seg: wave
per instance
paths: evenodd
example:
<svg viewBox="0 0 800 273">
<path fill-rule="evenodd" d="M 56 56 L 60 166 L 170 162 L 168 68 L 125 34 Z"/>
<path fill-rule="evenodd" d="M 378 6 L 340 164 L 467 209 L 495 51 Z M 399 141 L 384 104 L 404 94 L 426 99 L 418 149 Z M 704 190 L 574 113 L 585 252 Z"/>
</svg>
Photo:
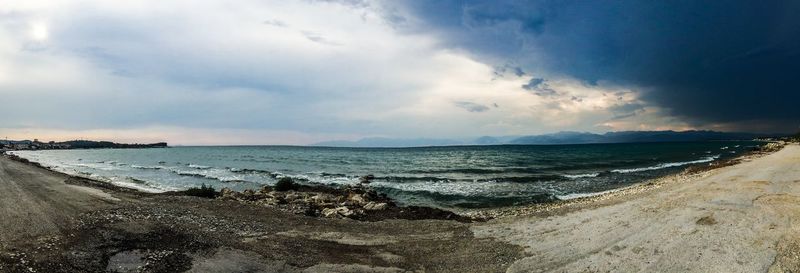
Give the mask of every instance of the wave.
<svg viewBox="0 0 800 273">
<path fill-rule="evenodd" d="M 412 173 L 422 173 L 424 174 L 429 173 L 436 174 L 455 173 L 478 174 L 489 174 L 504 173 L 509 171 L 501 169 L 477 168 L 455 168 L 453 169 L 429 169 L 411 170 L 407 172 Z"/>
<path fill-rule="evenodd" d="M 128 176 L 127 177 L 111 176 L 109 177 L 93 174 L 89 177 L 96 180 L 104 181 L 116 185 L 128 188 L 131 188 L 146 192 L 156 193 L 169 191 L 176 190 L 177 188 L 161 184 L 156 184 Z"/>
<path fill-rule="evenodd" d="M 601 174 L 598 172 L 594 173 L 578 174 L 571 175 L 569 174 L 563 174 L 562 176 L 570 179 L 585 178 L 591 178 L 599 176 Z"/>
<path fill-rule="evenodd" d="M 247 169 L 231 168 L 227 168 L 227 170 L 233 173 L 246 174 L 262 174 L 267 175 L 273 178 L 277 178 L 277 174 L 273 172 L 264 170 L 252 169 Z"/>
<path fill-rule="evenodd" d="M 556 195 L 554 196 L 560 200 L 566 200 L 582 198 L 596 196 L 614 192 L 622 190 L 623 189 L 614 189 L 610 190 L 597 192 L 581 193 L 573 193 L 560 195 Z"/>
<path fill-rule="evenodd" d="M 188 164 L 190 165 L 186 165 L 190 168 L 198 169 L 202 170 L 209 169 L 213 168 L 211 166 L 207 166 L 194 164 Z"/>
<path fill-rule="evenodd" d="M 629 173 L 656 170 L 687 165 L 692 164 L 705 163 L 713 161 L 720 157 L 720 155 L 716 155 L 714 156 L 710 156 L 702 159 L 691 161 L 680 162 L 664 163 L 658 165 L 647 167 L 636 168 L 628 169 L 617 169 L 610 171 L 617 173 Z"/>
<path fill-rule="evenodd" d="M 225 183 L 236 182 L 251 182 L 253 181 L 248 181 L 243 178 L 231 173 L 226 173 L 225 174 L 226 170 L 216 169 L 205 169 L 202 171 L 189 171 L 174 169 L 170 169 L 170 171 L 176 174 L 181 176 L 185 176 L 201 178 L 207 179 L 214 180 Z"/>
<path fill-rule="evenodd" d="M 564 180 L 564 177 L 560 175 L 533 175 L 531 176 L 511 176 L 501 177 L 479 178 L 460 178 L 429 176 L 379 176 L 374 179 L 376 181 L 395 182 L 399 183 L 422 182 L 438 182 L 443 183 L 466 182 L 478 182 L 501 183 L 526 183 L 546 181 L 555 181 Z"/>
<path fill-rule="evenodd" d="M 161 166 L 144 166 L 136 165 L 132 165 L 129 167 L 136 169 L 157 170 L 155 169 L 165 169 L 165 167 Z"/>
<path fill-rule="evenodd" d="M 129 176 L 125 178 L 127 179 L 133 183 L 145 185 L 149 185 L 150 184 L 146 181 L 132 177 Z"/>
</svg>

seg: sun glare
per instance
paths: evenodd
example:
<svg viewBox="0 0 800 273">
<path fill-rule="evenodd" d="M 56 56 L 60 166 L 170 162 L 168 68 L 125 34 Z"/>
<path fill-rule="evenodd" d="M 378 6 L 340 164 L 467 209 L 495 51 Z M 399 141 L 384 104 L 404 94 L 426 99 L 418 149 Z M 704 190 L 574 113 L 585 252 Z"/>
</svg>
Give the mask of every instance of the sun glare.
<svg viewBox="0 0 800 273">
<path fill-rule="evenodd" d="M 30 30 L 30 38 L 36 41 L 44 41 L 48 39 L 49 33 L 47 27 L 44 23 L 38 22 L 32 24 Z"/>
</svg>

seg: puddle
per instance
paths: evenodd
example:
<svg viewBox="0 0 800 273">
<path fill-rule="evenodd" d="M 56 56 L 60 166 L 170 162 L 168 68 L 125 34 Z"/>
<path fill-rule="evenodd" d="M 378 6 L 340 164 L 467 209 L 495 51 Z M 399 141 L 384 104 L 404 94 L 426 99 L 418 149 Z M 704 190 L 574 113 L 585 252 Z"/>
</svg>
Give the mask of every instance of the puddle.
<svg viewBox="0 0 800 273">
<path fill-rule="evenodd" d="M 133 250 L 131 251 L 126 251 L 120 252 L 111 257 L 110 256 L 106 270 L 110 272 L 128 273 L 129 272 L 138 272 L 140 268 L 145 265 L 145 255 L 142 251 L 138 250 Z"/>
</svg>

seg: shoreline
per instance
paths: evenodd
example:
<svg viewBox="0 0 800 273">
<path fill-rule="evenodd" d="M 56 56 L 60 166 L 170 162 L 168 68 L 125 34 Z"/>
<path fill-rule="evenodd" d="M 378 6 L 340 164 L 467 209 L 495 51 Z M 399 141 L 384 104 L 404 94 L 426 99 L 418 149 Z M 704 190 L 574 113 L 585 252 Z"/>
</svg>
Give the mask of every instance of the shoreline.
<svg viewBox="0 0 800 273">
<path fill-rule="evenodd" d="M 592 193 L 588 196 L 560 200 L 553 202 L 541 203 L 493 208 L 462 210 L 457 210 L 454 212 L 476 218 L 490 219 L 523 216 L 537 215 L 541 216 L 548 215 L 563 214 L 578 210 L 588 209 L 625 201 L 637 194 L 655 190 L 664 186 L 674 183 L 681 183 L 709 175 L 711 171 L 720 168 L 735 165 L 769 155 L 782 149 L 788 144 L 781 142 L 769 142 L 777 145 L 760 150 L 748 152 L 729 159 L 711 162 L 706 164 L 690 166 L 678 173 L 663 176 L 649 179 L 633 184 L 618 188 Z"/>
<path fill-rule="evenodd" d="M 506 272 L 630 272 L 797 272 L 800 268 L 800 261 L 796 257 L 800 250 L 800 231 L 796 226 L 800 212 L 800 144 L 787 144 L 779 150 L 745 156 L 716 168 L 699 170 L 667 177 L 612 193 L 551 206 L 519 208 L 498 212 L 501 216 L 489 221 L 472 225 L 471 229 L 477 237 L 496 239 L 524 247 L 525 258 L 511 265 Z"/>
<path fill-rule="evenodd" d="M 211 199 L 179 194 L 151 194 L 106 183 L 67 175 L 0 156 L 0 217 L 6 220 L 0 222 L 0 272 L 185 272 L 334 272 L 402 272 L 411 271 L 444 272 L 466 271 L 497 272 L 516 259 L 521 258 L 519 247 L 493 240 L 477 239 L 470 233 L 468 224 L 443 217 L 397 217 L 397 213 L 414 216 L 419 212 L 403 208 L 404 212 L 388 210 L 390 218 L 360 221 L 348 218 L 312 217 L 261 204 L 223 198 Z M 440 246 L 459 246 L 448 251 L 439 251 Z"/>
<path fill-rule="evenodd" d="M 737 164 L 774 153 L 782 148 L 787 144 L 781 141 L 775 142 L 768 142 L 776 145 L 749 152 L 725 160 L 713 161 L 708 164 L 691 165 L 678 173 L 648 179 L 630 185 L 598 192 L 588 193 L 584 196 L 548 202 L 499 207 L 477 208 L 443 208 L 413 205 L 400 207 L 395 205 L 395 201 L 383 196 L 379 201 L 390 204 L 393 209 L 393 216 L 376 216 L 377 214 L 362 218 L 377 221 L 388 219 L 436 219 L 464 221 L 485 221 L 490 219 L 531 215 L 547 215 L 560 214 L 621 202 L 628 199 L 632 195 L 657 189 L 669 183 L 683 182 L 702 177 L 703 174 L 715 169 Z M 90 177 L 62 172 L 14 154 L 7 153 L 2 156 L 50 171 L 88 181 L 91 186 L 118 191 L 122 190 L 131 190 L 145 194 L 166 195 L 182 195 L 184 191 L 165 191 L 159 192 L 147 191 L 137 187 L 122 185 L 109 181 L 103 181 Z M 353 186 L 337 186 L 320 184 L 302 185 L 301 193 L 334 193 L 340 196 L 349 196 L 348 189 L 352 190 Z M 237 193 L 223 198 L 233 199 L 243 202 L 258 203 L 260 196 L 252 197 L 257 191 L 249 191 L 249 196 L 242 196 L 242 193 L 248 193 L 248 190 L 238 192 L 223 188 L 219 192 Z M 369 189 L 368 184 L 357 184 L 354 189 L 359 190 Z M 321 216 L 321 211 L 317 211 L 316 215 L 309 216 Z M 273 187 L 264 185 L 261 190 Z M 112 187 L 106 187 L 101 184 L 107 184 Z M 402 208 L 411 208 L 411 210 L 402 210 Z M 422 214 L 415 217 L 415 213 Z"/>
<path fill-rule="evenodd" d="M 792 270 L 800 268 L 792 253 L 800 252 L 800 233 L 792 224 L 800 210 L 800 146 L 792 144 L 778 151 L 736 158 L 735 162 L 718 162 L 718 168 L 705 167 L 605 194 L 546 205 L 506 208 L 508 212 L 486 221 L 462 222 L 437 218 L 389 218 L 361 221 L 345 217 L 312 217 L 265 204 L 246 195 L 241 198 L 203 198 L 179 194 L 151 194 L 88 179 L 79 178 L 0 156 L 0 216 L 10 221 L 0 222 L 0 272 L 185 272 L 348 272 L 536 272 L 633 271 L 766 272 L 768 268 Z"/>
<path fill-rule="evenodd" d="M 416 220 L 430 219 L 434 220 L 450 220 L 463 222 L 483 221 L 487 219 L 464 216 L 448 210 L 433 207 L 419 206 L 398 206 L 394 200 L 376 192 L 364 184 L 342 187 L 334 187 L 327 185 L 315 185 L 295 184 L 292 189 L 285 191 L 277 191 L 274 186 L 263 185 L 260 190 L 254 190 L 234 191 L 227 188 L 215 190 L 211 199 L 230 200 L 252 205 L 263 206 L 304 216 L 335 218 L 346 218 L 363 221 L 378 221 L 395 219 Z M 209 196 L 201 196 L 190 193 L 193 189 L 177 191 L 151 192 L 110 182 L 98 180 L 90 177 L 65 173 L 13 154 L 2 155 L 11 160 L 69 177 L 67 183 L 99 189 L 109 190 L 115 192 L 134 193 L 141 196 L 191 196 L 209 198 Z"/>
</svg>

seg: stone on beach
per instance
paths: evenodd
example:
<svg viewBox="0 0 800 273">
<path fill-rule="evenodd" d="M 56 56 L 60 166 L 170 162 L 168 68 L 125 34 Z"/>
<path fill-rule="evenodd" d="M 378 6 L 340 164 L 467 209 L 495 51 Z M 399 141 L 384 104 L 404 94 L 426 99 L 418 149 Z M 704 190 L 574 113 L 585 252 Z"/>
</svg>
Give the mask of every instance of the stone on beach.
<svg viewBox="0 0 800 273">
<path fill-rule="evenodd" d="M 342 206 L 342 207 L 331 208 L 327 208 L 322 211 L 322 216 L 327 218 L 344 217 L 349 217 L 353 215 L 354 213 L 355 212 L 346 207 Z"/>
<path fill-rule="evenodd" d="M 224 187 L 220 192 L 220 198 L 224 200 L 232 200 L 272 207 L 289 212 L 314 216 L 341 218 L 357 218 L 365 215 L 367 211 L 386 211 L 391 207 L 395 207 L 387 197 L 364 185 L 349 186 L 331 191 L 322 187 L 294 185 L 295 189 L 284 191 L 276 191 L 274 187 L 266 186 L 258 190 L 247 189 L 241 192 L 235 191 Z"/>
<path fill-rule="evenodd" d="M 370 210 L 377 211 L 384 210 L 388 208 L 388 204 L 386 203 L 382 203 L 370 202 L 363 206 L 365 210 Z"/>
</svg>

